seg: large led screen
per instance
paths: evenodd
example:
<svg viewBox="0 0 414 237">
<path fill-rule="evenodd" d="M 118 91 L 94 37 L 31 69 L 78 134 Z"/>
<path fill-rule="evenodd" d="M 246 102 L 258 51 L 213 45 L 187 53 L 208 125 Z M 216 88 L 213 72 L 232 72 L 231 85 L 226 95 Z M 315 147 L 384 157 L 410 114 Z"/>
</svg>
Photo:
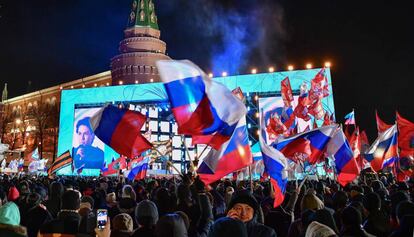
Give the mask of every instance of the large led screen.
<svg viewBox="0 0 414 237">
<path fill-rule="evenodd" d="M 148 120 L 141 131 L 151 142 L 155 143 L 170 140 L 171 146 L 164 155 L 150 166 L 149 174 L 160 175 L 176 173 L 174 169 L 166 170 L 166 160 L 170 161 L 178 170 L 185 171 L 189 166 L 189 160 L 198 157 L 202 160 L 210 148 L 203 145 L 192 145 L 190 137 L 183 137 L 177 134 L 177 127 L 169 106 L 167 95 L 161 82 L 145 84 L 114 86 L 66 90 L 62 91 L 61 100 L 60 121 L 58 147 L 58 156 L 69 149 L 74 159 L 74 169 L 68 166 L 57 172 L 61 175 L 78 175 L 77 169 L 82 168 L 80 175 L 99 175 L 103 164 L 108 165 L 112 160 L 121 157 L 112 149 L 103 143 L 88 130 L 88 125 L 81 125 L 100 108 L 106 104 L 112 104 L 138 111 L 147 116 Z M 281 113 L 282 101 L 280 95 L 280 82 L 289 76 L 291 85 L 294 91 L 304 83 L 310 85 L 312 80 L 321 69 L 305 70 L 234 76 L 215 78 L 213 79 L 223 84 L 231 90 L 239 87 L 246 98 L 246 106 L 249 112 L 247 116 L 250 144 L 255 145 L 257 140 L 258 119 L 253 116 L 260 108 L 266 110 L 267 116 L 274 112 Z M 326 74 L 331 94 L 323 99 L 323 107 L 333 115 L 334 107 L 330 75 L 330 71 L 326 68 Z M 299 128 L 302 129 L 313 121 L 299 121 Z M 293 104 L 297 103 L 297 90 Z M 317 121 L 319 125 L 323 121 Z M 186 146 L 190 152 L 186 152 Z"/>
</svg>

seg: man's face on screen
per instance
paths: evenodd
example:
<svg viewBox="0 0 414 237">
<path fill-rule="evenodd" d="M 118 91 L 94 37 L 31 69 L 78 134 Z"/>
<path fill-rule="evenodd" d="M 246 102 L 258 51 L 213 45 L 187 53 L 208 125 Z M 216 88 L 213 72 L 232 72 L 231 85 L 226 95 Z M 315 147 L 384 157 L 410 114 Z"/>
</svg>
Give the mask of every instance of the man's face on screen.
<svg viewBox="0 0 414 237">
<path fill-rule="evenodd" d="M 91 145 L 93 141 L 94 137 L 94 135 L 87 126 L 81 125 L 80 127 L 79 125 L 78 131 L 79 145 Z"/>
</svg>

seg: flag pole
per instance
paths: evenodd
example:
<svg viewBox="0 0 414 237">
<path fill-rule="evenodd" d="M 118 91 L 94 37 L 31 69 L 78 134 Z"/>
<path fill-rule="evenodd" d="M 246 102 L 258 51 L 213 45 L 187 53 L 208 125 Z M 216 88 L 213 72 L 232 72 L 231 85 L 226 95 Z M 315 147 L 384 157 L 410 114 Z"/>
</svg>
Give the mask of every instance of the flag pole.
<svg viewBox="0 0 414 237">
<path fill-rule="evenodd" d="M 173 165 L 171 161 L 167 161 L 167 164 L 175 170 L 178 174 L 182 176 L 182 173 Z"/>
<path fill-rule="evenodd" d="M 253 180 L 252 176 L 251 165 L 248 166 L 249 174 L 250 184 L 251 190 L 252 195 L 253 193 Z"/>
<path fill-rule="evenodd" d="M 194 174 L 196 175 L 194 176 L 197 176 L 197 172 L 196 171 L 195 166 L 191 157 L 187 146 L 185 140 L 185 136 L 183 135 L 181 135 L 182 139 L 182 141 L 184 145 L 186 152 L 186 153 L 189 158 L 191 169 L 192 169 Z"/>
</svg>

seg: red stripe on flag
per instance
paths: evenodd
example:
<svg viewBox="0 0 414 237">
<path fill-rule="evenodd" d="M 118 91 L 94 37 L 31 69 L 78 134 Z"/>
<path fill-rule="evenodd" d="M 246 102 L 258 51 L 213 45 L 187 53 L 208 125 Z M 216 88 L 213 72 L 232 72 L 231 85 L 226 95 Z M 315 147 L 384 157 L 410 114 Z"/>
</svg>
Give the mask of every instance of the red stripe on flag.
<svg viewBox="0 0 414 237">
<path fill-rule="evenodd" d="M 128 157 L 133 158 L 140 155 L 144 151 L 149 149 L 152 147 L 151 143 L 144 138 L 141 133 L 141 129 L 146 120 L 146 116 L 140 116 L 132 111 L 126 111 L 120 122 L 119 122 L 112 135 L 111 142 L 111 146 L 119 153 Z"/>
</svg>

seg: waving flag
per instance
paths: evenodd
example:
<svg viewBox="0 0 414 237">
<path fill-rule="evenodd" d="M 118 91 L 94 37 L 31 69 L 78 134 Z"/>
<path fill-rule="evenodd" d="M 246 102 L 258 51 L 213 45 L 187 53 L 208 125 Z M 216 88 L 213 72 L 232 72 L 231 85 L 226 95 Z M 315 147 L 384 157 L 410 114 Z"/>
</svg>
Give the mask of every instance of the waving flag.
<svg viewBox="0 0 414 237">
<path fill-rule="evenodd" d="M 287 77 L 281 81 L 281 93 L 282 97 L 285 107 L 291 107 L 292 104 L 291 104 L 294 100 L 291 85 L 288 77 Z"/>
<path fill-rule="evenodd" d="M 317 74 L 311 81 L 311 88 L 309 92 L 309 97 L 312 101 L 316 100 L 320 100 L 323 98 L 328 96 L 329 94 L 328 80 L 327 80 L 325 68 L 322 68 Z"/>
<path fill-rule="evenodd" d="M 96 136 L 106 144 L 120 154 L 132 158 L 139 156 L 142 152 L 151 148 L 152 146 L 150 142 L 141 134 L 141 129 L 146 121 L 146 117 L 139 112 L 126 109 L 121 109 L 112 105 L 108 105 L 97 112 L 90 120 L 90 122 Z"/>
<path fill-rule="evenodd" d="M 353 125 L 351 124 L 355 125 L 355 120 L 354 109 L 353 111 L 346 115 L 345 118 L 345 124 L 348 125 Z"/>
<path fill-rule="evenodd" d="M 365 131 L 362 131 L 359 136 L 360 154 L 357 158 L 357 162 L 359 165 L 361 170 L 365 168 L 367 168 L 366 167 L 368 163 L 366 159 L 364 158 L 366 153 L 370 147 L 369 141 Z"/>
<path fill-rule="evenodd" d="M 274 191 L 274 196 L 275 198 L 274 203 L 274 207 L 279 206 L 283 202 L 284 198 L 284 194 L 286 189 L 287 179 L 287 174 L 286 167 L 288 167 L 288 163 L 286 158 L 281 152 L 266 144 L 265 139 L 266 138 L 264 128 L 264 120 L 262 115 L 261 124 L 261 132 L 259 137 L 260 147 L 262 152 L 262 156 L 263 162 L 265 168 L 265 172 L 269 175 Z"/>
<path fill-rule="evenodd" d="M 145 178 L 149 165 L 150 158 L 147 157 L 140 162 L 133 168 L 132 168 L 127 177 L 130 180 L 140 180 Z"/>
<path fill-rule="evenodd" d="M 246 167 L 252 163 L 252 155 L 249 144 L 248 135 L 245 118 L 242 118 L 237 125 L 230 139 L 223 144 L 219 150 L 211 149 L 202 162 L 199 167 L 197 171 L 201 179 L 204 183 L 209 184 L 215 181 L 220 179 L 226 175 Z"/>
<path fill-rule="evenodd" d="M 337 129 L 338 125 L 331 125 L 329 126 L 321 127 L 310 131 L 302 133 L 286 138 L 281 138 L 275 141 L 272 146 L 283 153 L 286 157 L 296 162 L 299 160 L 304 161 L 306 160 L 313 164 L 317 163 L 321 159 L 324 152 L 328 143 Z"/>
<path fill-rule="evenodd" d="M 111 163 L 109 164 L 107 168 L 103 170 L 103 176 L 113 175 L 114 174 L 118 174 L 120 169 L 121 170 L 127 168 L 126 159 L 124 156 L 122 156 L 116 160 L 113 158 Z"/>
<path fill-rule="evenodd" d="M 401 149 L 401 156 L 414 156 L 414 123 L 404 118 L 397 112 L 396 116 L 399 134 L 398 139 L 398 145 Z"/>
<path fill-rule="evenodd" d="M 397 125 L 394 125 L 379 135 L 378 137 L 371 146 L 365 155 L 366 160 L 371 163 L 371 167 L 374 171 L 378 171 L 387 166 L 392 165 L 397 157 L 397 137 L 398 139 Z"/>
<path fill-rule="evenodd" d="M 71 156 L 69 151 L 67 151 L 65 152 L 55 159 L 55 160 L 48 170 L 48 175 L 50 175 L 67 166 L 72 164 L 73 162 L 73 160 Z"/>
<path fill-rule="evenodd" d="M 360 172 L 357 163 L 356 159 L 354 158 L 354 154 L 342 130 L 338 128 L 337 132 L 335 134 L 332 138 L 327 146 L 327 154 L 334 157 L 335 161 L 336 170 L 338 175 L 337 179 L 339 183 L 343 186 L 356 179 Z"/>
<path fill-rule="evenodd" d="M 269 122 L 266 127 L 266 131 L 268 132 L 269 136 L 276 137 L 280 135 L 283 135 L 288 136 L 288 131 L 287 127 L 283 124 L 280 118 L 277 113 L 274 113 L 269 120 Z"/>
<path fill-rule="evenodd" d="M 324 120 L 322 126 L 326 126 L 330 125 L 334 123 L 335 122 L 331 121 L 331 119 L 328 113 L 326 112 L 324 116 Z"/>
<path fill-rule="evenodd" d="M 161 60 L 157 62 L 157 67 L 159 71 L 171 104 L 173 113 L 178 125 L 178 133 L 192 136 L 203 135 L 221 135 L 224 141 L 230 138 L 228 131 L 230 127 L 238 122 L 247 112 L 244 104 L 229 90 L 223 85 L 210 79 L 198 66 L 187 60 L 179 61 L 167 60 Z"/>
<path fill-rule="evenodd" d="M 323 119 L 325 115 L 325 111 L 324 111 L 321 99 L 318 99 L 314 101 L 311 106 L 310 105 L 308 109 L 310 114 L 314 116 L 314 118 L 319 120 Z"/>
<path fill-rule="evenodd" d="M 379 116 L 377 111 L 375 111 L 375 112 L 377 127 L 378 134 L 379 134 L 385 131 L 391 127 L 392 125 L 387 124 L 382 120 L 381 119 Z"/>
</svg>

